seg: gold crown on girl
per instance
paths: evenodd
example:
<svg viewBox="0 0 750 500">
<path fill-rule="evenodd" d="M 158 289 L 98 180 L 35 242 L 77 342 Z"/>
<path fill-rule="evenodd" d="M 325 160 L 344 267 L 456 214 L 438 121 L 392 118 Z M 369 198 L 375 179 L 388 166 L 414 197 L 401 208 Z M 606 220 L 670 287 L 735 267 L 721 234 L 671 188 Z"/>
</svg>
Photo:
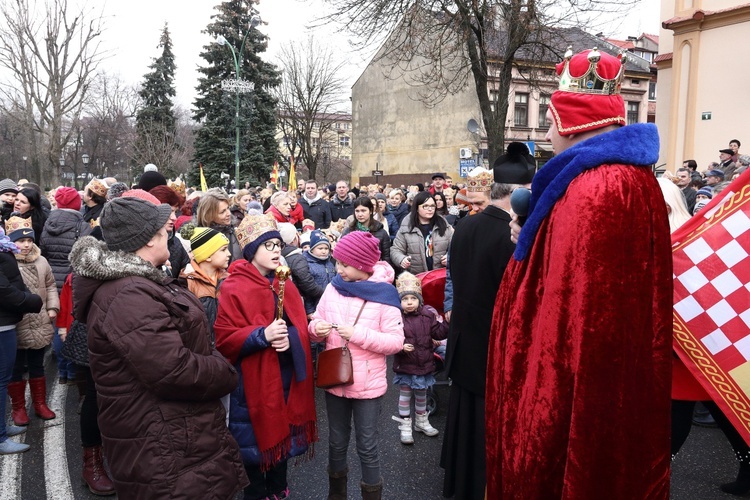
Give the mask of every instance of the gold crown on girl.
<svg viewBox="0 0 750 500">
<path fill-rule="evenodd" d="M 589 66 L 583 75 L 578 77 L 573 77 L 570 70 L 571 62 L 574 57 L 571 45 L 569 46 L 564 56 L 562 71 L 558 70 L 560 77 L 558 90 L 568 92 L 601 95 L 614 95 L 620 93 L 625 70 L 626 55 L 621 52 L 616 58 L 607 54 L 603 54 L 595 47 L 585 55 Z M 601 76 L 598 70 L 600 62 L 608 69 L 611 75 L 613 65 L 619 64 L 619 69 L 614 78 L 608 79 Z M 586 62 L 582 60 L 583 54 L 576 54 L 580 59 L 572 62 L 575 72 L 579 73 L 585 69 Z"/>
</svg>

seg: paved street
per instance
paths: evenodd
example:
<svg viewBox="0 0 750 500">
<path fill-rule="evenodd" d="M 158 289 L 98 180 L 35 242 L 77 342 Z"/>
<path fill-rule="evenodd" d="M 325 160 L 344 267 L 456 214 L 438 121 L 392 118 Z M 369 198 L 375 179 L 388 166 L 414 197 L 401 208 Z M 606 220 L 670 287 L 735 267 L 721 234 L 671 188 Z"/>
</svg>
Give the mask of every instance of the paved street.
<svg viewBox="0 0 750 500">
<path fill-rule="evenodd" d="M 55 420 L 44 422 L 32 416 L 28 431 L 22 438 L 33 446 L 30 451 L 22 455 L 0 457 L 0 500 L 23 499 L 34 500 L 48 498 L 57 500 L 101 498 L 90 494 L 81 482 L 81 453 L 77 411 L 78 395 L 76 387 L 58 386 L 54 377 L 54 361 L 48 361 L 48 382 L 50 406 L 58 415 Z M 400 500 L 441 500 L 442 470 L 438 466 L 442 435 L 432 438 L 415 433 L 415 444 L 410 447 L 401 445 L 398 438 L 397 424 L 389 419 L 396 412 L 397 392 L 392 386 L 384 401 L 381 431 L 381 457 L 385 481 L 384 498 Z M 678 500 L 699 499 L 704 500 L 737 498 L 720 492 L 718 485 L 733 479 L 737 467 L 729 446 L 719 430 L 694 427 L 691 435 L 682 452 L 673 464 L 672 499 Z M 327 477 L 325 473 L 327 454 L 327 428 L 323 392 L 316 390 L 320 430 L 320 440 L 313 460 L 290 468 L 289 480 L 293 499 L 324 499 L 327 491 Z M 350 449 L 350 498 L 359 498 L 359 466 L 352 442 Z M 444 429 L 448 390 L 445 385 L 436 388 L 440 398 L 439 413 L 430 420 L 437 429 Z"/>
</svg>

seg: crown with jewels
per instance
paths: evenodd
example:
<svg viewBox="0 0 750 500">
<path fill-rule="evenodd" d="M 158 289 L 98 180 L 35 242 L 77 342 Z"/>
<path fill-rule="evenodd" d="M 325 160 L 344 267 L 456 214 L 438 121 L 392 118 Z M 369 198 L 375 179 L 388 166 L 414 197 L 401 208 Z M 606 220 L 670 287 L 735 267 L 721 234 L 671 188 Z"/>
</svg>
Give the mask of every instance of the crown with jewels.
<svg viewBox="0 0 750 500">
<path fill-rule="evenodd" d="M 468 192 L 486 192 L 490 191 L 494 180 L 494 174 L 492 170 L 488 170 L 481 167 L 477 167 L 470 171 L 467 177 L 466 188 Z"/>
<path fill-rule="evenodd" d="M 179 176 L 173 181 L 168 181 L 167 185 L 172 189 L 178 194 L 184 196 L 186 191 L 186 186 L 183 180 Z"/>
<path fill-rule="evenodd" d="M 405 270 L 396 281 L 396 289 L 401 297 L 408 294 L 412 294 L 421 297 L 422 294 L 421 279 Z"/>
<path fill-rule="evenodd" d="M 557 72 L 560 77 L 558 90 L 566 92 L 600 95 L 611 95 L 620 94 L 622 82 L 625 72 L 626 55 L 621 52 L 616 58 L 606 53 L 601 53 L 597 47 L 585 54 L 581 53 L 574 56 L 571 45 L 569 46 L 564 56 L 564 61 L 557 65 Z M 575 77 L 571 75 L 571 65 L 574 65 L 574 72 L 579 73 L 585 69 L 585 71 L 581 76 Z M 605 78 L 601 73 L 615 73 L 614 78 Z"/>
</svg>

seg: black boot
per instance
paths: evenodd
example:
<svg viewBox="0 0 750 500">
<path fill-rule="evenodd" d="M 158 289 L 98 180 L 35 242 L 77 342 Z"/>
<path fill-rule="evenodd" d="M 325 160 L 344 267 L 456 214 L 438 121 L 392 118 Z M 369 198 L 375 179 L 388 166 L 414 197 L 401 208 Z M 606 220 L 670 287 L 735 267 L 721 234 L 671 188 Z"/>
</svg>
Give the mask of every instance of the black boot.
<svg viewBox="0 0 750 500">
<path fill-rule="evenodd" d="M 750 462 L 741 460 L 737 478 L 734 482 L 723 484 L 720 488 L 723 492 L 739 496 L 750 492 Z"/>
<path fill-rule="evenodd" d="M 338 472 L 331 472 L 329 467 L 328 471 L 329 477 L 329 490 L 327 500 L 347 500 L 347 480 L 348 468 Z"/>
<path fill-rule="evenodd" d="M 361 492 L 363 500 L 381 500 L 382 496 L 383 483 L 383 479 L 381 478 L 378 484 L 366 484 L 363 482 L 361 482 Z"/>
</svg>

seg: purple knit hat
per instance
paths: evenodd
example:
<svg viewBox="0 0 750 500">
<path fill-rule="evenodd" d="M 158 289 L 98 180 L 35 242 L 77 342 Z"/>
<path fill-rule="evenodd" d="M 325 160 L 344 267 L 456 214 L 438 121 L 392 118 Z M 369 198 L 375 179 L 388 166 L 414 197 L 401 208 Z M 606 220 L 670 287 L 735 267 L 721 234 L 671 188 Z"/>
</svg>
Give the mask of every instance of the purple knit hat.
<svg viewBox="0 0 750 500">
<path fill-rule="evenodd" d="M 373 273 L 373 265 L 380 259 L 381 253 L 379 249 L 379 240 L 370 233 L 363 231 L 354 231 L 342 237 L 334 248 L 333 257 L 343 264 L 351 266 L 364 272 L 369 274 Z"/>
</svg>

